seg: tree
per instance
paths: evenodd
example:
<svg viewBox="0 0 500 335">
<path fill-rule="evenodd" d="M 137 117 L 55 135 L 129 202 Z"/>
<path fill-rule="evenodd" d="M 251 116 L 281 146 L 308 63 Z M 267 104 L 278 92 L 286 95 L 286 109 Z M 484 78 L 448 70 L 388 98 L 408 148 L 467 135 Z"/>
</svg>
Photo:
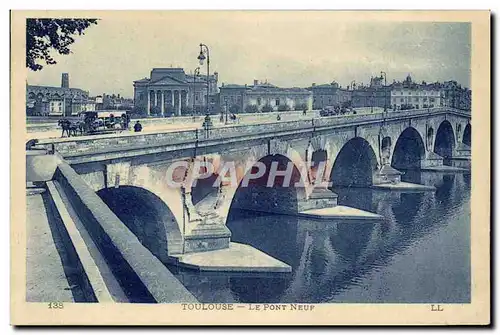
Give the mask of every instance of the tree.
<svg viewBox="0 0 500 335">
<path fill-rule="evenodd" d="M 193 113 L 193 108 L 192 108 L 189 106 L 183 106 L 181 109 L 181 115 L 192 115 Z"/>
<path fill-rule="evenodd" d="M 353 107 L 352 106 L 352 102 L 351 100 L 347 100 L 347 101 L 342 102 L 342 107 L 349 108 Z"/>
<path fill-rule="evenodd" d="M 271 112 L 273 111 L 273 107 L 269 104 L 267 104 L 263 106 L 261 110 L 263 112 Z"/>
<path fill-rule="evenodd" d="M 150 109 L 150 115 L 161 115 L 161 110 L 160 106 L 152 106 Z"/>
<path fill-rule="evenodd" d="M 229 107 L 229 112 L 233 114 L 235 114 L 239 113 L 240 109 L 240 106 L 236 104 L 233 105 Z"/>
<path fill-rule="evenodd" d="M 297 103 L 296 105 L 295 103 L 294 110 L 298 111 L 299 110 L 307 110 L 307 104 L 305 103 Z"/>
<path fill-rule="evenodd" d="M 258 113 L 259 111 L 258 106 L 253 104 L 251 105 L 247 105 L 245 108 L 245 112 L 248 113 Z"/>
<path fill-rule="evenodd" d="M 290 109 L 290 107 L 286 104 L 282 104 L 284 105 L 279 105 L 278 107 L 278 111 L 289 111 Z"/>
<path fill-rule="evenodd" d="M 67 55 L 71 53 L 69 46 L 75 42 L 73 35 L 84 35 L 84 30 L 93 24 L 97 24 L 98 19 L 40 19 L 28 18 L 26 29 L 26 67 L 34 71 L 42 70 L 43 66 L 37 61 L 43 61 L 48 65 L 57 64 L 50 54 L 52 48 L 62 55 Z"/>
<path fill-rule="evenodd" d="M 143 116 L 147 115 L 146 110 L 147 109 L 137 106 L 135 106 L 130 112 L 131 115 L 138 116 Z"/>
</svg>

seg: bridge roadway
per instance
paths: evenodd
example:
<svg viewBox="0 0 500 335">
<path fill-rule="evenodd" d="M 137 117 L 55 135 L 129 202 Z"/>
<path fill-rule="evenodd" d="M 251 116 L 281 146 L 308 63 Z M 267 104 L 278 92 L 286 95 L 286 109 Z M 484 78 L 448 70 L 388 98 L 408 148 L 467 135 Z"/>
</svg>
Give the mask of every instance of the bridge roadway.
<svg viewBox="0 0 500 335">
<path fill-rule="evenodd" d="M 300 170 L 300 178 L 306 182 L 303 188 L 295 190 L 293 196 L 288 190 L 280 193 L 274 188 L 255 188 L 250 192 L 221 183 L 218 187 L 218 196 L 197 189 L 186 177 L 183 181 L 185 192 L 169 189 L 162 181 L 166 169 L 171 163 L 181 160 L 193 161 L 206 159 L 217 165 L 229 161 L 237 162 L 237 168 L 260 161 L 267 163 L 291 161 L 297 169 L 321 157 L 328 164 L 323 175 L 316 177 L 341 185 L 369 186 L 386 182 L 397 182 L 399 175 L 390 165 L 404 169 L 406 163 L 418 168 L 442 166 L 445 158 L 450 161 L 470 151 L 470 113 L 451 109 L 438 108 L 384 114 L 378 113 L 248 125 L 239 125 L 213 129 L 208 132 L 200 129 L 186 131 L 132 134 L 111 134 L 98 136 L 40 140 L 36 148 L 55 149 L 55 155 L 27 156 L 27 181 L 42 183 L 54 182 L 53 192 L 60 192 L 61 203 L 70 208 L 67 212 L 73 213 L 75 222 L 80 221 L 96 248 L 105 254 L 119 255 L 103 271 L 108 274 L 122 271 L 122 265 L 138 291 L 115 293 L 108 287 L 112 295 L 126 295 L 130 300 L 141 301 L 141 292 L 147 292 L 148 301 L 176 301 L 193 298 L 179 288 L 180 296 L 173 293 L 171 287 L 180 285 L 158 262 L 182 262 L 202 251 L 215 251 L 213 260 L 217 260 L 217 250 L 225 251 L 228 258 L 232 251 L 239 256 L 238 266 L 250 259 L 261 259 L 265 266 L 256 261 L 253 265 L 245 264 L 237 269 L 286 269 L 286 265 L 276 263 L 261 255 L 248 252 L 230 241 L 231 234 L 224 223 L 231 207 L 282 213 L 299 212 L 336 205 L 336 195 L 330 191 L 317 188 L 311 178 L 313 172 Z M 132 204 L 137 201 L 147 206 L 155 204 L 165 208 L 146 207 L 161 217 L 169 217 L 159 227 L 148 221 L 141 227 L 117 217 L 113 212 L 111 203 L 105 202 L 98 196 L 109 191 L 116 195 L 126 191 Z M 170 287 L 163 287 L 155 276 L 163 277 Z M 202 194 L 206 198 L 196 202 L 195 193 Z M 208 206 L 205 199 L 214 198 L 214 204 Z M 244 170 L 238 181 L 249 171 Z M 224 266 L 214 266 L 219 270 Z"/>
<path fill-rule="evenodd" d="M 220 121 L 220 115 L 212 115 L 213 127 L 221 127 L 232 126 L 238 124 L 253 124 L 275 122 L 279 113 L 282 121 L 288 121 L 308 119 L 319 117 L 319 110 L 312 110 L 303 115 L 302 111 L 294 111 L 266 113 L 239 113 L 237 121 L 228 120 L 228 122 Z M 197 128 L 201 128 L 204 120 L 204 116 L 177 116 L 165 118 L 135 118 L 131 120 L 130 130 L 136 121 L 140 121 L 143 126 L 143 133 L 148 133 L 172 131 L 187 130 L 193 130 Z M 57 138 L 61 136 L 61 130 L 55 118 L 40 120 L 27 119 L 27 139 L 34 138 L 42 139 L 51 138 Z M 360 109 L 357 113 L 366 113 L 366 110 Z"/>
<path fill-rule="evenodd" d="M 228 122 L 220 121 L 220 115 L 212 115 L 213 126 L 217 128 L 237 125 L 252 124 L 272 123 L 277 121 L 277 115 L 279 114 L 282 122 L 290 121 L 303 120 L 320 117 L 320 110 L 312 110 L 303 115 L 302 111 L 273 112 L 267 113 L 239 113 L 237 121 L 228 120 Z M 143 126 L 143 133 L 149 133 L 173 131 L 186 130 L 193 130 L 197 128 L 201 128 L 204 120 L 204 116 L 175 116 L 177 117 L 159 118 L 140 118 L 131 120 L 131 127 L 138 119 Z M 40 139 L 57 138 L 61 136 L 61 130 L 54 118 L 43 121 L 38 118 L 34 120 L 27 119 L 27 131 L 26 136 L 27 140 L 34 138 Z M 383 109 L 376 107 L 372 112 L 370 108 L 355 108 L 357 115 L 376 113 L 381 113 Z"/>
<path fill-rule="evenodd" d="M 470 113 L 464 111 L 439 108 L 434 109 L 416 110 L 396 112 L 361 114 L 305 119 L 294 121 L 271 122 L 263 124 L 251 124 L 231 125 L 223 127 L 214 127 L 207 133 L 201 128 L 177 131 L 163 131 L 148 133 L 119 133 L 77 137 L 40 139 L 38 145 L 54 144 L 57 151 L 71 164 L 77 164 L 87 162 L 117 159 L 142 155 L 148 155 L 180 150 L 189 150 L 223 144 L 229 145 L 236 142 L 271 139 L 293 135 L 310 137 L 316 133 L 349 127 L 353 128 L 365 125 L 378 125 L 385 123 L 397 122 L 438 115 L 453 114 L 470 121 Z"/>
</svg>

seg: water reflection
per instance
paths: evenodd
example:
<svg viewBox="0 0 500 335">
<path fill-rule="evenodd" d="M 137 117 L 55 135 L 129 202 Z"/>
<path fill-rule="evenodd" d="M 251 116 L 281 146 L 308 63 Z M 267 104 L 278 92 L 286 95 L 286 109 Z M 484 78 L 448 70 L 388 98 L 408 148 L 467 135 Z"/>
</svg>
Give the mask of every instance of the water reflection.
<svg viewBox="0 0 500 335">
<path fill-rule="evenodd" d="M 228 219 L 228 225 L 234 241 L 249 244 L 292 266 L 293 272 L 285 275 L 267 274 L 201 273 L 179 272 L 178 277 L 201 302 L 322 302 L 335 301 L 423 302 L 430 301 L 466 302 L 471 293 L 468 278 L 470 264 L 469 247 L 469 221 L 459 224 L 458 219 L 470 220 L 470 175 L 412 171 L 403 176 L 406 181 L 417 181 L 436 186 L 436 192 L 406 193 L 368 189 L 334 188 L 341 204 L 379 213 L 386 218 L 382 221 L 355 221 L 350 220 L 320 221 L 290 216 L 257 214 L 252 212 L 232 210 Z M 456 274 L 455 293 L 448 292 L 447 284 L 432 281 L 432 285 L 442 285 L 432 288 L 433 296 L 419 295 L 419 289 L 408 279 L 416 276 L 410 265 L 417 259 L 427 271 L 439 266 L 435 273 L 446 271 Z M 448 236 L 447 229 L 452 229 L 464 245 L 453 245 L 463 253 L 450 252 L 444 249 L 448 244 L 440 241 L 441 235 Z M 428 248 L 442 255 L 447 255 L 443 265 L 421 256 Z M 392 274 L 396 270 L 401 279 L 390 277 L 397 285 L 386 286 L 386 279 L 372 279 Z M 393 259 L 404 258 L 403 264 L 409 265 L 401 270 Z M 385 299 L 380 287 L 392 293 Z"/>
</svg>

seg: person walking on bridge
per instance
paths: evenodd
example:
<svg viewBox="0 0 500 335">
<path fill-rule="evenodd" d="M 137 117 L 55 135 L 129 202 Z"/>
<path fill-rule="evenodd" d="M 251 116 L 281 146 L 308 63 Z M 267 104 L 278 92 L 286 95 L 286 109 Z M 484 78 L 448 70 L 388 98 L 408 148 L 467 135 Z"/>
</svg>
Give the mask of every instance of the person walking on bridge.
<svg viewBox="0 0 500 335">
<path fill-rule="evenodd" d="M 139 119 L 134 126 L 134 132 L 141 132 L 142 130 L 142 124 L 141 126 Z"/>
</svg>

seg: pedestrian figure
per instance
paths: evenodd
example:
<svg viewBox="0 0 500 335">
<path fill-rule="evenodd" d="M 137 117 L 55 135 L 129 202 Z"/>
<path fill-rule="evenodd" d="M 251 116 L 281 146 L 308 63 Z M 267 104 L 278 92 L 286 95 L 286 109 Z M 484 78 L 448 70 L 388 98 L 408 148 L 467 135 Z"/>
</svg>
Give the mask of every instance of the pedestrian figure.
<svg viewBox="0 0 500 335">
<path fill-rule="evenodd" d="M 141 126 L 139 119 L 134 126 L 134 132 L 141 132 L 142 130 L 142 124 Z"/>
<path fill-rule="evenodd" d="M 305 116 L 307 112 L 307 111 L 305 108 L 303 111 L 303 115 Z"/>
<path fill-rule="evenodd" d="M 124 129 L 128 129 L 129 123 L 128 114 L 122 114 L 122 119 L 121 121 L 123 130 Z"/>
</svg>

